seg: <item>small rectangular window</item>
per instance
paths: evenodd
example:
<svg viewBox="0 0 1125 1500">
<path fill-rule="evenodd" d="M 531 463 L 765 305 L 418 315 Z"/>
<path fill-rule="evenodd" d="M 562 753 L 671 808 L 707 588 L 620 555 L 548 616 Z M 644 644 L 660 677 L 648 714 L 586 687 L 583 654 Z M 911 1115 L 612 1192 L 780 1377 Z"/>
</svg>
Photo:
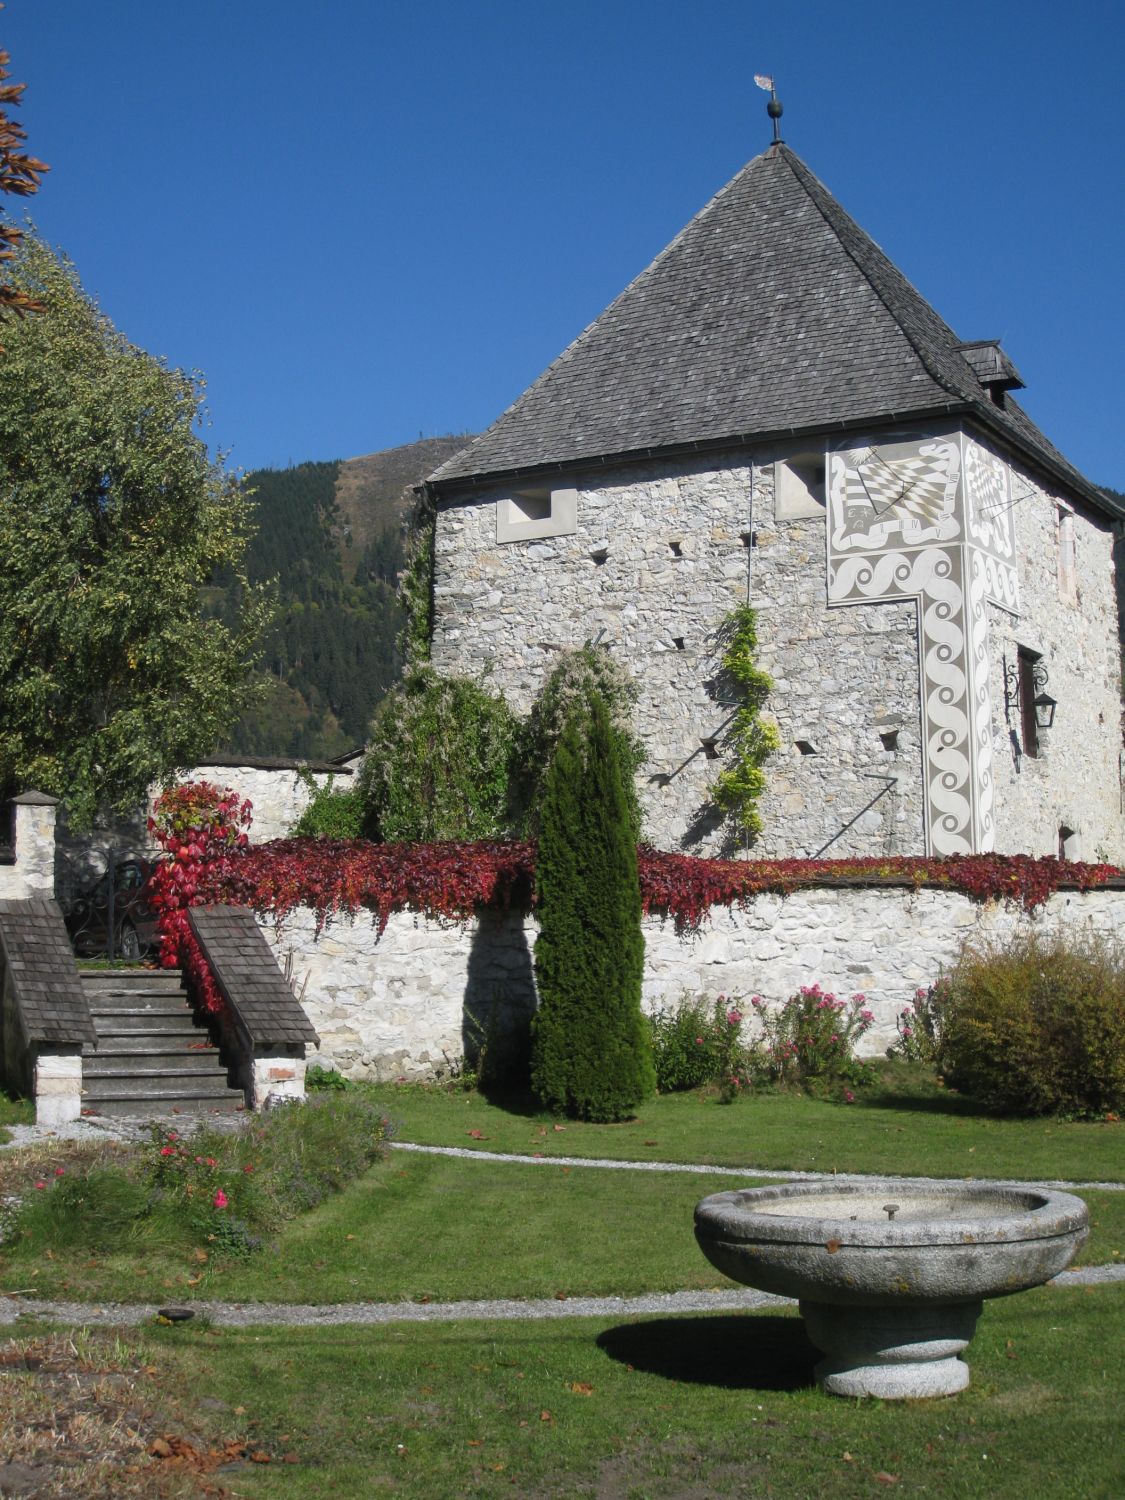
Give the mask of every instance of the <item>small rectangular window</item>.
<svg viewBox="0 0 1125 1500">
<path fill-rule="evenodd" d="M 496 514 L 496 535 L 498 543 L 532 540 L 570 534 L 577 532 L 577 491 L 573 488 L 551 488 L 547 486 L 530 486 L 513 492 L 497 501 Z"/>
<path fill-rule="evenodd" d="M 826 464 L 824 453 L 807 453 L 777 461 L 774 466 L 775 492 L 775 515 L 778 520 L 821 517 L 825 515 L 826 499 Z"/>
</svg>

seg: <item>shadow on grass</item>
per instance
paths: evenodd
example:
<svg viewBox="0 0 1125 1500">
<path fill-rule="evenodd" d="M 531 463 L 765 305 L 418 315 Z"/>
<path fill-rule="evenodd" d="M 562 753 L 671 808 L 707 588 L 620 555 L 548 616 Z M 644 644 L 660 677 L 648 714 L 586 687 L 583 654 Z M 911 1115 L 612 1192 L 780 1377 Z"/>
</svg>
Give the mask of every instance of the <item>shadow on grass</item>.
<svg viewBox="0 0 1125 1500">
<path fill-rule="evenodd" d="M 745 1315 L 672 1318 L 622 1324 L 603 1332 L 596 1340 L 598 1347 L 619 1363 L 676 1381 L 735 1389 L 789 1391 L 813 1385 L 813 1366 L 820 1356 L 805 1334 L 803 1323 L 795 1317 L 749 1314 Z"/>
<path fill-rule="evenodd" d="M 928 1113 L 993 1120 L 1002 1117 L 976 1100 L 954 1092 L 936 1092 L 931 1095 L 924 1095 L 886 1091 L 877 1086 L 863 1094 L 863 1102 L 869 1108 L 911 1113 Z"/>
</svg>

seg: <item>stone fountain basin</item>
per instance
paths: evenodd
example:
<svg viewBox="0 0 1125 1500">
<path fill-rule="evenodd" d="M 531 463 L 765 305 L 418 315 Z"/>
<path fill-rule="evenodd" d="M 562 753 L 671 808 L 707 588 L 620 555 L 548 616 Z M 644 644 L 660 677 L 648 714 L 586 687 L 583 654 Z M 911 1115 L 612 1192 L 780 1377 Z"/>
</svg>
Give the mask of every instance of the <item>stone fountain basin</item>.
<svg viewBox="0 0 1125 1500">
<path fill-rule="evenodd" d="M 1023 1186 L 871 1180 L 855 1182 L 826 1181 L 720 1192 L 696 1206 L 695 1235 L 707 1259 L 732 1280 L 798 1300 L 809 1338 L 826 1356 L 815 1366 L 818 1383 L 831 1394 L 902 1399 L 953 1395 L 969 1386 L 970 1374 L 961 1354 L 971 1341 L 984 1299 L 1012 1294 L 1046 1282 L 1063 1270 L 1088 1236 L 1087 1205 L 1073 1195 Z"/>
<path fill-rule="evenodd" d="M 832 1304 L 906 1302 L 964 1302 L 1011 1294 L 1044 1283 L 1064 1269 L 1088 1236 L 1088 1212 L 1084 1202 L 1066 1193 L 1014 1185 L 911 1183 L 890 1180 L 843 1183 L 834 1180 L 723 1192 L 704 1199 L 696 1208 L 695 1233 L 706 1257 L 735 1281 L 786 1296 Z M 892 1218 L 884 1206 L 897 1205 Z"/>
</svg>

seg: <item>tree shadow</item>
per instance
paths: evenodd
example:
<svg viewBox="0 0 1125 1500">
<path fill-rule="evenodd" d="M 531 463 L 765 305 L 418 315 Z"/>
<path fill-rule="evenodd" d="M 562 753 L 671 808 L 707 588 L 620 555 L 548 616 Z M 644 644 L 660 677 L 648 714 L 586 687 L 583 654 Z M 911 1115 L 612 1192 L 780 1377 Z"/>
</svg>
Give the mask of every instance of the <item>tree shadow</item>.
<svg viewBox="0 0 1125 1500">
<path fill-rule="evenodd" d="M 478 913 L 471 940 L 462 1010 L 462 1047 L 466 1066 L 477 1073 L 479 1091 L 492 1102 L 521 1099 L 527 1092 L 530 1055 L 531 1022 L 537 1003 L 532 958 L 523 917 L 518 911 L 483 908 Z M 530 1108 L 522 1107 L 513 1112 L 532 1113 Z"/>
<path fill-rule="evenodd" d="M 905 1112 L 932 1113 L 952 1116 L 994 1119 L 998 1117 L 996 1113 L 989 1110 L 977 1100 L 955 1093 L 936 1093 L 932 1096 L 893 1093 L 870 1090 L 865 1094 L 863 1102 L 867 1107 Z"/>
<path fill-rule="evenodd" d="M 676 1381 L 740 1390 L 747 1389 L 784 1391 L 805 1388 L 814 1383 L 813 1366 L 821 1356 L 808 1339 L 802 1322 L 796 1317 L 751 1313 L 667 1318 L 618 1325 L 602 1333 L 595 1342 L 601 1350 L 620 1363 Z"/>
</svg>

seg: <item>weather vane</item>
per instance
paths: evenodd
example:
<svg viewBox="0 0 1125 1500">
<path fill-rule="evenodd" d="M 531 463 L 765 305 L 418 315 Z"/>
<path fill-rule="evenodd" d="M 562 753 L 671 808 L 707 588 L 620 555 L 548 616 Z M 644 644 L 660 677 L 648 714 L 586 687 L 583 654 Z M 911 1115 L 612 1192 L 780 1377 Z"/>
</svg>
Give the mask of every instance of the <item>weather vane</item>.
<svg viewBox="0 0 1125 1500">
<path fill-rule="evenodd" d="M 783 111 L 783 107 L 777 96 L 774 80 L 772 76 L 762 75 L 754 75 L 754 81 L 758 87 L 770 93 L 770 99 L 767 106 L 767 111 L 773 123 L 773 144 L 781 143 L 779 122 Z"/>
</svg>

